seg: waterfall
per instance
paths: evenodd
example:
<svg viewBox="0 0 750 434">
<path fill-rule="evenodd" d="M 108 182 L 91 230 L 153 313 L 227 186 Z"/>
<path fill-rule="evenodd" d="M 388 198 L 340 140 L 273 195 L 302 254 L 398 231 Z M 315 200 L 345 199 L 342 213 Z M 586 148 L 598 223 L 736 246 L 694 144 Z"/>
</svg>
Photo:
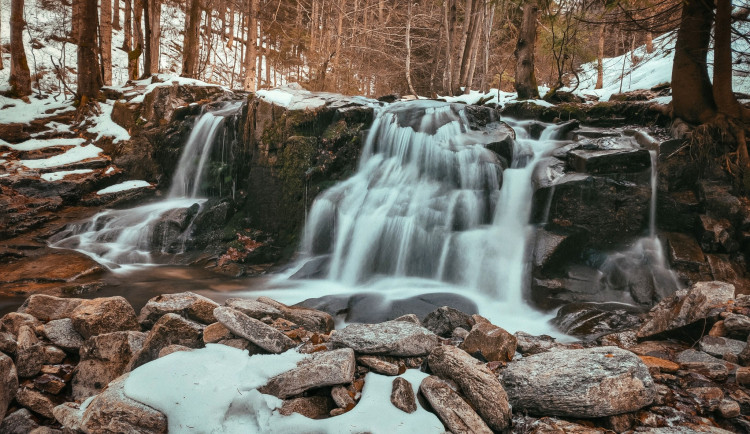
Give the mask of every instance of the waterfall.
<svg viewBox="0 0 750 434">
<path fill-rule="evenodd" d="M 239 110 L 241 103 L 236 102 L 227 104 L 217 110 L 207 111 L 199 116 L 182 151 L 173 176 L 170 190 L 165 199 L 135 208 L 117 210 L 113 209 L 103 210 L 84 222 L 72 225 L 51 239 L 51 246 L 77 250 L 90 256 L 98 262 L 112 269 L 128 269 L 122 265 L 150 265 L 159 259 L 154 255 L 180 253 L 184 248 L 184 243 L 190 232 L 190 226 L 204 201 L 201 189 L 212 148 L 227 118 Z"/>
</svg>

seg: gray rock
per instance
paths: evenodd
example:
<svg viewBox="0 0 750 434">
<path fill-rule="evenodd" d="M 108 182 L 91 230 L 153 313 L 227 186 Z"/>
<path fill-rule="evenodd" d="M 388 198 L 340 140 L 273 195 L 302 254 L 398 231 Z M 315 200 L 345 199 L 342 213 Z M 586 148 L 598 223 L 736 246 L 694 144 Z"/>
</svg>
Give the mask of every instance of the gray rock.
<svg viewBox="0 0 750 434">
<path fill-rule="evenodd" d="M 126 372 L 126 367 L 135 354 L 140 351 L 146 338 L 146 333 L 130 331 L 122 331 L 103 334 L 88 338 L 80 350 L 80 361 L 76 369 L 76 373 L 72 381 L 72 392 L 73 398 L 79 401 L 99 393 L 112 381 Z"/>
<path fill-rule="evenodd" d="M 400 374 L 400 369 L 398 364 L 392 363 L 389 361 L 377 356 L 360 356 L 356 359 L 360 364 L 365 366 L 369 368 L 374 372 L 384 375 L 395 376 Z"/>
<path fill-rule="evenodd" d="M 65 318 L 69 318 L 75 308 L 84 301 L 78 298 L 64 298 L 41 294 L 34 294 L 25 300 L 23 304 L 18 310 L 18 312 L 29 314 L 42 321 L 46 322 Z"/>
<path fill-rule="evenodd" d="M 422 326 L 422 323 L 417 315 L 413 314 L 407 314 L 396 318 L 392 320 L 395 321 L 400 321 L 409 322 L 418 325 Z"/>
<path fill-rule="evenodd" d="M 634 353 L 614 347 L 601 347 L 588 349 L 549 352 L 530 356 L 510 363 L 504 371 L 502 380 L 514 409 L 534 414 L 573 417 L 603 417 L 637 410 L 652 403 L 656 396 L 656 389 L 647 367 Z"/>
<path fill-rule="evenodd" d="M 19 377 L 31 377 L 35 375 L 40 371 L 45 359 L 44 354 L 44 346 L 38 340 L 33 330 L 28 325 L 22 325 L 18 331 L 18 343 L 16 359 L 16 368 Z"/>
<path fill-rule="evenodd" d="M 735 289 L 733 285 L 722 282 L 714 281 L 712 282 L 699 282 L 694 284 L 689 288 L 678 291 L 674 295 L 663 300 L 651 309 L 644 323 L 638 331 L 638 337 L 643 338 L 667 331 L 676 329 L 706 318 L 712 308 L 722 305 L 734 298 Z"/>
<path fill-rule="evenodd" d="M 447 306 L 442 306 L 430 313 L 426 316 L 423 323 L 424 327 L 441 337 L 448 337 L 454 329 L 459 327 L 470 330 L 473 323 L 471 316 L 454 308 Z"/>
<path fill-rule="evenodd" d="M 472 408 L 456 391 L 452 389 L 448 383 L 435 376 L 429 376 L 424 379 L 420 385 L 420 392 L 424 396 L 440 419 L 450 432 L 457 434 L 470 434 L 481 433 L 490 434 L 493 432 L 476 412 Z"/>
<path fill-rule="evenodd" d="M 316 353 L 299 363 L 296 368 L 271 378 L 266 385 L 258 389 L 262 393 L 270 394 L 283 399 L 299 394 L 307 390 L 327 386 L 331 386 L 351 383 L 354 378 L 354 372 L 356 366 L 354 352 L 349 348 Z"/>
<path fill-rule="evenodd" d="M 538 336 L 534 336 L 524 332 L 519 331 L 514 334 L 517 340 L 517 351 L 525 356 L 547 352 L 553 350 L 569 349 L 565 344 L 556 343 L 555 338 L 546 335 Z"/>
<path fill-rule="evenodd" d="M 437 346 L 430 354 L 428 358 L 428 364 L 433 373 L 441 377 L 450 379 L 460 387 L 461 391 L 489 427 L 500 432 L 507 427 L 510 421 L 511 411 L 506 393 L 497 377 L 483 364 L 461 349 L 451 346 Z"/>
<path fill-rule="evenodd" d="M 0 415 L 4 417 L 9 405 L 15 397 L 18 387 L 18 378 L 15 366 L 12 359 L 3 353 L 0 353 Z"/>
<path fill-rule="evenodd" d="M 213 310 L 220 305 L 203 296 L 190 292 L 184 292 L 182 293 L 160 295 L 149 300 L 141 310 L 138 319 L 139 323 L 146 328 L 151 328 L 158 320 L 162 316 L 167 313 L 173 313 L 194 321 L 205 324 L 210 324 L 216 321 L 213 315 Z"/>
<path fill-rule="evenodd" d="M 351 324 L 341 330 L 337 330 L 331 337 L 331 344 L 340 347 L 348 347 L 354 349 L 357 353 L 398 356 L 406 357 L 427 355 L 438 343 L 437 336 L 425 328 L 408 322 L 396 321 L 389 321 L 377 324 Z"/>
<path fill-rule="evenodd" d="M 714 380 L 721 381 L 726 380 L 730 371 L 736 369 L 736 365 L 722 360 L 700 351 L 689 349 L 681 352 L 675 357 L 675 362 L 679 364 L 682 369 L 694 371 Z"/>
<path fill-rule="evenodd" d="M 202 334 L 203 326 L 197 323 L 173 313 L 168 313 L 160 317 L 146 337 L 142 347 L 133 357 L 125 371 L 130 371 L 142 365 L 158 358 L 159 354 L 162 349 L 171 345 L 180 345 L 192 348 L 199 348 L 203 347 Z"/>
<path fill-rule="evenodd" d="M 53 408 L 53 414 L 56 420 L 61 424 L 63 428 L 75 432 L 80 432 L 81 428 L 83 413 L 79 408 L 79 404 L 72 402 L 66 402 Z"/>
<path fill-rule="evenodd" d="M 724 326 L 727 332 L 733 333 L 737 333 L 746 334 L 750 333 L 750 318 L 744 315 L 734 314 L 729 314 L 724 320 Z"/>
<path fill-rule="evenodd" d="M 55 418 L 52 411 L 55 405 L 46 395 L 35 390 L 24 387 L 20 387 L 16 395 L 16 401 L 22 406 L 42 416 L 51 419 Z"/>
<path fill-rule="evenodd" d="M 301 326 L 310 331 L 328 334 L 334 327 L 334 321 L 331 315 L 322 311 L 310 308 L 298 306 L 288 306 L 266 297 L 259 297 L 258 301 L 271 306 L 281 311 L 284 318 Z"/>
<path fill-rule="evenodd" d="M 67 318 L 50 321 L 43 326 L 43 332 L 47 338 L 55 345 L 69 352 L 78 352 L 79 348 L 83 345 L 84 341 L 83 337 L 74 329 L 72 320 Z"/>
<path fill-rule="evenodd" d="M 573 150 L 568 153 L 568 163 L 576 172 L 584 172 L 593 174 L 606 173 L 637 172 L 650 168 L 650 155 L 647 149 L 611 149 L 591 151 L 587 150 Z"/>
<path fill-rule="evenodd" d="M 109 384 L 107 388 L 93 399 L 86 408 L 81 419 L 81 429 L 86 433 L 137 433 L 142 434 L 167 433 L 168 427 L 166 415 L 152 408 L 127 397 L 124 392 L 124 384 L 129 374 L 125 374 Z M 55 416 L 58 412 L 56 407 Z"/>
<path fill-rule="evenodd" d="M 698 346 L 700 350 L 708 354 L 718 357 L 724 357 L 724 355 L 729 354 L 737 357 L 744 350 L 748 343 L 742 341 L 721 337 L 706 335 L 701 338 Z"/>
<path fill-rule="evenodd" d="M 0 318 L 0 331 L 5 331 L 15 336 L 17 336 L 20 327 L 25 325 L 30 326 L 33 330 L 41 324 L 41 322 L 31 315 L 23 313 L 11 312 Z"/>
<path fill-rule="evenodd" d="M 12 355 L 16 353 L 17 345 L 16 341 L 16 337 L 12 334 L 8 332 L 4 332 L 0 331 L 0 352 Z"/>
<path fill-rule="evenodd" d="M 214 310 L 214 316 L 235 335 L 246 339 L 267 351 L 274 353 L 281 353 L 295 346 L 295 342 L 290 338 L 280 331 L 235 309 L 227 307 L 219 307 Z"/>
<path fill-rule="evenodd" d="M 412 413 L 416 411 L 417 407 L 415 395 L 412 386 L 410 382 L 401 377 L 394 378 L 392 385 L 392 390 L 390 398 L 391 402 L 394 406 L 407 413 Z"/>
<path fill-rule="evenodd" d="M 53 365 L 57 364 L 62 363 L 67 355 L 63 350 L 55 346 L 51 345 L 44 345 L 44 363 L 48 365 Z"/>
<path fill-rule="evenodd" d="M 32 415 L 27 409 L 22 408 L 5 417 L 0 424 L 0 433 L 7 434 L 27 434 L 40 426 L 33 420 Z"/>
<path fill-rule="evenodd" d="M 118 296 L 114 297 L 108 297 L 89 300 L 84 300 L 79 306 L 75 308 L 71 314 L 74 328 L 85 338 L 101 334 L 119 331 L 140 331 L 140 326 L 137 321 L 134 309 L 123 297 Z"/>
<path fill-rule="evenodd" d="M 225 301 L 225 305 L 239 311 L 252 318 L 260 320 L 266 317 L 273 319 L 284 317 L 281 311 L 271 305 L 256 300 L 240 298 L 231 298 Z"/>
<path fill-rule="evenodd" d="M 345 409 L 349 409 L 355 406 L 355 402 L 347 387 L 339 385 L 335 386 L 331 389 L 331 396 L 336 405 L 340 408 Z"/>
<path fill-rule="evenodd" d="M 286 400 L 285 399 L 279 411 L 280 414 L 286 416 L 290 415 L 293 413 L 298 413 L 306 417 L 313 419 L 319 418 L 328 415 L 331 406 L 330 401 L 327 397 L 319 396 L 311 396 L 309 397 L 303 397 Z"/>
</svg>

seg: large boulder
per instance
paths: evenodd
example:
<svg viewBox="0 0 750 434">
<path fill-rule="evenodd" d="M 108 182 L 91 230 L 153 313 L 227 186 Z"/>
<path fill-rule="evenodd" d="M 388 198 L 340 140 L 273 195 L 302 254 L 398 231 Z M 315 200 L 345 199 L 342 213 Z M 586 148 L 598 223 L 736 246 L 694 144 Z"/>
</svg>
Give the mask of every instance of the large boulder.
<svg viewBox="0 0 750 434">
<path fill-rule="evenodd" d="M 141 325 L 147 328 L 151 328 L 164 314 L 173 313 L 194 321 L 205 324 L 210 324 L 216 321 L 213 315 L 213 310 L 220 305 L 205 297 L 191 292 L 182 292 L 184 293 L 166 294 L 157 296 L 149 300 L 141 310 L 138 319 Z"/>
<path fill-rule="evenodd" d="M 15 397 L 16 392 L 18 388 L 18 378 L 15 366 L 12 359 L 3 353 L 0 353 L 0 416 L 4 416 L 7 410 L 9 405 Z"/>
<path fill-rule="evenodd" d="M 471 406 L 446 382 L 435 376 L 429 376 L 424 379 L 420 385 L 420 392 L 424 396 L 440 419 L 450 432 L 465 434 L 476 433 L 489 434 L 493 432 Z"/>
<path fill-rule="evenodd" d="M 700 320 L 705 320 L 712 309 L 727 303 L 734 298 L 735 290 L 734 285 L 722 282 L 715 281 L 711 282 L 697 282 L 690 287 L 677 292 L 672 296 L 663 300 L 651 309 L 645 321 L 636 334 L 640 338 L 644 338 L 668 331 L 677 329 L 694 323 Z"/>
<path fill-rule="evenodd" d="M 259 389 L 260 393 L 270 394 L 283 399 L 299 394 L 307 390 L 327 386 L 332 386 L 351 383 L 354 379 L 354 373 L 356 365 L 354 351 L 348 348 L 316 353 L 300 362 L 296 368 L 278 375 L 270 379 L 267 384 Z"/>
<path fill-rule="evenodd" d="M 514 409 L 540 415 L 550 415 L 579 418 L 603 417 L 635 411 L 652 403 L 656 396 L 656 389 L 648 369 L 638 356 L 628 351 L 613 347 L 600 347 L 590 349 L 555 351 L 529 356 L 510 363 L 503 372 L 502 381 Z"/>
<path fill-rule="evenodd" d="M 506 362 L 511 360 L 515 354 L 517 342 L 516 337 L 500 327 L 494 325 L 475 314 L 475 317 L 481 318 L 472 328 L 461 345 L 462 349 L 475 357 L 480 356 L 485 360 L 490 361 L 499 361 Z"/>
<path fill-rule="evenodd" d="M 80 361 L 76 369 L 76 373 L 72 381 L 72 394 L 74 399 L 81 400 L 97 394 L 109 383 L 124 373 L 128 364 L 135 354 L 140 351 L 146 338 L 146 333 L 130 331 L 122 331 L 103 334 L 89 338 L 80 349 Z"/>
<path fill-rule="evenodd" d="M 314 309 L 298 306 L 288 306 L 266 297 L 259 297 L 258 301 L 277 309 L 281 312 L 284 318 L 313 332 L 328 333 L 333 330 L 334 324 L 333 317 L 328 313 Z"/>
<path fill-rule="evenodd" d="M 204 327 L 197 323 L 184 318 L 174 313 L 167 313 L 159 319 L 147 335 L 142 347 L 133 357 L 126 370 L 130 371 L 142 365 L 158 358 L 159 354 L 162 349 L 171 345 L 180 345 L 192 348 L 199 348 L 203 346 L 202 333 Z"/>
<path fill-rule="evenodd" d="M 79 348 L 83 345 L 84 340 L 80 334 L 76 331 L 70 318 L 63 318 L 50 321 L 43 326 L 43 333 L 53 344 L 62 349 L 71 352 L 78 352 Z"/>
<path fill-rule="evenodd" d="M 510 421 L 511 411 L 506 393 L 497 377 L 480 362 L 461 349 L 451 346 L 438 346 L 429 354 L 428 361 L 430 369 L 437 375 L 452 380 L 459 386 L 461 391 L 485 422 L 494 430 L 501 431 L 508 427 Z"/>
<path fill-rule="evenodd" d="M 256 319 L 252 318 L 237 310 L 227 307 L 217 307 L 214 311 L 215 318 L 235 335 L 246 339 L 267 351 L 274 353 L 281 353 L 294 346 L 295 344 L 293 340 L 280 331 Z"/>
<path fill-rule="evenodd" d="M 331 344 L 340 347 L 349 347 L 358 353 L 409 357 L 427 355 L 438 343 L 438 337 L 425 328 L 409 322 L 397 321 L 389 321 L 377 324 L 351 324 L 341 330 L 337 330 L 331 337 Z"/>
<path fill-rule="evenodd" d="M 35 429 L 39 427 L 38 423 L 34 420 L 30 411 L 22 407 L 21 409 L 17 410 L 4 418 L 0 424 L 0 432 L 4 434 L 29 434 Z"/>
<path fill-rule="evenodd" d="M 74 309 L 80 305 L 84 300 L 76 298 L 63 298 L 40 294 L 34 294 L 25 300 L 18 312 L 29 314 L 42 321 L 51 321 L 65 318 L 69 318 Z"/>
<path fill-rule="evenodd" d="M 2 317 L 0 320 L 0 331 L 4 330 L 14 336 L 18 336 L 19 330 L 22 326 L 28 326 L 34 329 L 42 324 L 40 321 L 31 315 L 23 313 L 11 312 Z"/>
<path fill-rule="evenodd" d="M 34 331 L 28 326 L 24 325 L 20 327 L 18 334 L 18 344 L 16 358 L 16 369 L 19 377 L 32 377 L 39 373 L 44 363 L 45 357 L 44 347 L 39 341 Z"/>
<path fill-rule="evenodd" d="M 449 337 L 455 328 L 463 328 L 467 330 L 471 329 L 472 320 L 470 315 L 459 310 L 448 306 L 442 306 L 427 315 L 423 320 L 424 327 L 441 337 Z"/>
<path fill-rule="evenodd" d="M 70 313 L 74 328 L 85 338 L 100 334 L 121 331 L 140 331 L 140 325 L 138 324 L 135 312 L 132 306 L 128 303 L 126 299 L 120 296 L 99 298 L 84 301 Z"/>
</svg>

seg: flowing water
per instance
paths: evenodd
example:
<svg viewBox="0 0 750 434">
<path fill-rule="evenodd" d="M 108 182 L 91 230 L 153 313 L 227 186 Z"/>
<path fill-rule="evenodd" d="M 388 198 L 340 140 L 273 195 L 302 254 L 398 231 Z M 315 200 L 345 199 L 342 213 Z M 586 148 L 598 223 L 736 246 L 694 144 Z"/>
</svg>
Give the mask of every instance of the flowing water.
<svg viewBox="0 0 750 434">
<path fill-rule="evenodd" d="M 180 253 L 184 247 L 184 242 L 190 234 L 190 223 L 206 199 L 202 197 L 201 187 L 211 150 L 227 117 L 237 113 L 242 103 L 229 103 L 222 108 L 204 113 L 197 119 L 180 157 L 173 176 L 170 190 L 165 199 L 131 209 L 108 209 L 100 212 L 87 221 L 71 226 L 53 239 L 52 247 L 75 249 L 86 254 L 112 270 L 132 270 L 134 265 L 142 266 L 157 263 L 161 253 Z"/>
</svg>

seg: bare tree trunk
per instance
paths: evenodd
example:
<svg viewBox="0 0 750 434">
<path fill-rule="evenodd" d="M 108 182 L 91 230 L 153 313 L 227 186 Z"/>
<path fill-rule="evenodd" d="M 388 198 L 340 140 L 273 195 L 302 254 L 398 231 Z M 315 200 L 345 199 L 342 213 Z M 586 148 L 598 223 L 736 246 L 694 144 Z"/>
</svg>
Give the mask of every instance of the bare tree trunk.
<svg viewBox="0 0 750 434">
<path fill-rule="evenodd" d="M 115 0 L 113 1 L 112 16 L 112 28 L 116 30 L 121 30 L 120 21 L 120 0 Z"/>
<path fill-rule="evenodd" d="M 139 60 L 144 48 L 144 39 L 142 25 L 142 21 L 143 9 L 142 0 L 131 0 L 133 3 L 133 36 L 135 48 L 131 52 L 129 57 L 132 63 L 133 79 L 137 79 L 140 75 L 139 70 Z"/>
<path fill-rule="evenodd" d="M 319 30 L 319 20 L 320 0 L 312 0 L 312 8 L 310 24 L 310 54 L 313 55 L 316 53 L 317 45 L 317 37 Z"/>
<path fill-rule="evenodd" d="M 648 31 L 647 33 L 646 31 L 646 50 L 648 54 L 652 53 L 654 49 L 653 44 L 653 36 L 652 32 Z"/>
<path fill-rule="evenodd" d="M 0 70 L 3 70 L 4 68 L 3 60 L 2 55 L 2 44 L 0 44 Z M 0 34 L 2 34 L 2 8 L 0 8 Z"/>
<path fill-rule="evenodd" d="M 111 5 L 112 7 L 111 0 L 101 0 L 100 17 L 100 47 L 102 76 L 103 84 L 108 86 L 112 84 L 112 60 L 111 49 L 112 31 L 111 18 L 112 14 Z"/>
<path fill-rule="evenodd" d="M 412 10 L 412 0 L 407 0 L 408 4 L 407 11 L 407 16 L 405 37 L 406 51 L 405 68 L 405 72 L 407 83 L 408 89 L 411 94 L 416 96 L 417 94 L 413 86 L 411 78 L 411 32 Z"/>
<path fill-rule="evenodd" d="M 72 0 L 71 28 L 70 39 L 73 44 L 78 44 L 80 34 L 81 16 L 81 5 L 84 0 Z"/>
<path fill-rule="evenodd" d="M 538 7 L 534 0 L 531 0 L 524 5 L 522 22 L 516 47 L 514 54 L 517 60 L 515 79 L 515 88 L 518 94 L 518 100 L 533 98 L 539 98 L 538 89 L 534 70 L 535 66 L 534 59 L 535 43 L 536 39 Z"/>
<path fill-rule="evenodd" d="M 464 87 L 464 93 L 469 93 L 471 84 L 469 77 L 479 41 L 480 18 L 480 14 L 477 0 L 471 13 L 467 18 L 470 20 L 468 37 L 466 41 L 463 56 L 461 60 L 460 75 L 460 85 Z"/>
<path fill-rule="evenodd" d="M 594 89 L 603 89 L 603 78 L 604 72 L 603 65 L 605 34 L 605 24 L 600 24 L 599 29 L 598 41 L 597 64 L 597 81 Z"/>
<path fill-rule="evenodd" d="M 673 118 L 678 118 L 691 123 L 704 123 L 711 119 L 716 112 L 716 108 L 712 92 L 712 88 L 707 71 L 706 61 L 710 40 L 713 15 L 712 7 L 700 0 L 686 0 L 683 4 L 681 22 L 677 34 L 672 74 L 673 108 Z"/>
<path fill-rule="evenodd" d="M 485 1 L 485 8 L 490 10 L 486 12 L 484 39 L 484 47 L 483 70 L 481 85 L 481 90 L 485 92 L 489 91 L 489 87 L 491 84 L 491 79 L 489 70 L 490 58 L 490 52 L 491 34 L 494 22 L 494 18 L 496 7 L 494 3 L 491 4 L 489 0 Z"/>
<path fill-rule="evenodd" d="M 465 0 L 464 16 L 464 20 L 461 31 L 461 39 L 458 46 L 459 51 L 456 59 L 457 63 L 455 66 L 454 77 L 455 79 L 453 93 L 455 95 L 461 93 L 461 87 L 463 83 L 462 78 L 462 71 L 464 64 L 467 41 L 469 41 L 469 35 L 471 31 L 472 16 L 473 0 Z"/>
<path fill-rule="evenodd" d="M 248 35 L 246 40 L 245 75 L 243 86 L 244 90 L 253 92 L 257 89 L 256 76 L 256 65 L 257 51 L 256 47 L 257 41 L 257 26 L 258 0 L 249 0 L 249 10 L 248 14 L 249 18 Z"/>
<path fill-rule="evenodd" d="M 435 78 L 437 74 L 440 54 L 442 50 L 443 43 L 444 31 L 442 24 L 439 27 L 439 35 L 438 40 L 435 46 L 434 56 L 431 70 L 429 86 L 429 93 L 430 97 L 436 97 L 435 86 Z"/>
<path fill-rule="evenodd" d="M 124 33 L 123 49 L 128 55 L 128 78 L 133 79 L 137 78 L 137 66 L 134 70 L 134 65 L 137 65 L 137 59 L 135 62 L 132 58 L 131 52 L 133 47 L 132 34 L 132 0 L 125 0 Z"/>
<path fill-rule="evenodd" d="M 161 4 L 160 0 L 149 0 L 148 5 L 150 9 L 149 17 L 151 34 L 150 32 L 150 69 L 146 71 L 151 74 L 155 74 L 159 73 L 160 48 L 161 32 L 160 19 L 161 21 Z"/>
<path fill-rule="evenodd" d="M 182 76 L 192 78 L 196 78 L 197 73 L 199 49 L 199 34 L 201 18 L 200 0 L 190 0 L 188 14 L 186 14 L 186 22 L 187 20 L 183 56 Z"/>
<path fill-rule="evenodd" d="M 714 27 L 714 59 L 713 82 L 713 95 L 718 111 L 734 119 L 743 119 L 743 109 L 733 92 L 732 83 L 731 12 L 732 9 L 731 0 L 716 0 L 716 19 Z"/>
<path fill-rule="evenodd" d="M 9 82 L 12 94 L 17 97 L 25 97 L 32 94 L 30 71 L 27 60 L 23 43 L 23 30 L 26 24 L 24 20 L 24 0 L 12 0 L 11 6 L 10 27 L 10 47 L 11 61 Z"/>
<path fill-rule="evenodd" d="M 229 0 L 230 8 L 229 34 L 227 45 L 228 48 L 232 48 L 234 42 L 235 36 L 235 0 Z"/>
<path fill-rule="evenodd" d="M 84 106 L 86 102 L 96 98 L 102 86 L 102 79 L 99 65 L 97 49 L 97 33 L 98 19 L 97 0 L 83 0 L 81 7 L 81 20 L 80 37 L 78 51 L 78 98 L 81 102 L 81 106 Z"/>
<path fill-rule="evenodd" d="M 340 70 L 343 30 L 343 26 L 346 4 L 346 0 L 339 0 L 338 9 L 338 17 L 336 38 L 334 63 L 333 68 L 335 72 L 335 90 L 340 86 L 342 75 L 343 75 Z M 409 3 L 409 9 L 411 9 L 411 3 Z M 410 2 L 413 0 L 407 0 Z"/>
<path fill-rule="evenodd" d="M 455 0 L 444 0 L 444 20 L 443 24 L 446 30 L 446 58 L 447 62 L 446 71 L 447 76 L 446 79 L 446 85 L 445 90 L 448 95 L 453 95 L 453 57 L 452 53 L 453 35 L 453 26 L 455 19 Z"/>
</svg>

